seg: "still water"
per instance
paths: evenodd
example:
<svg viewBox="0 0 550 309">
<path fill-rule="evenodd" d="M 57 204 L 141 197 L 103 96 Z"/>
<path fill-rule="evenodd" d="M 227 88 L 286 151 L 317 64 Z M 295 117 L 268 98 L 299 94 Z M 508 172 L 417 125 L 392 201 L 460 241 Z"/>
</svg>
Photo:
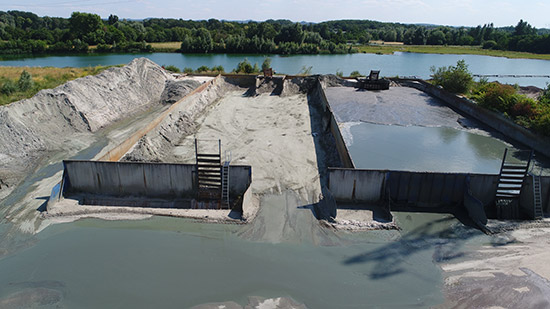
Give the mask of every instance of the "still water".
<svg viewBox="0 0 550 309">
<path fill-rule="evenodd" d="M 505 148 L 513 148 L 497 138 L 472 133 L 465 131 L 447 127 L 433 127 L 385 125 L 366 123 L 359 123 L 351 127 L 351 133 L 354 141 L 347 147 L 357 168 L 401 170 L 407 171 L 456 172 L 494 174 L 498 174 Z"/>
<path fill-rule="evenodd" d="M 123 221 L 113 222 L 90 220 L 52 226 L 36 236 L 35 245 L 0 260 L 0 301 L 21 290 L 34 291 L 52 305 L 70 308 L 150 308 L 154 307 L 183 308 L 210 302 L 233 301 L 245 306 L 247 296 L 290 297 L 312 308 L 427 307 L 444 301 L 441 290 L 443 282 L 439 267 L 433 261 L 440 258 L 442 248 L 456 253 L 468 241 L 482 236 L 477 232 L 453 232 L 451 225 L 455 220 L 451 217 L 438 214 L 426 219 L 425 215 L 401 213 L 405 228 L 400 238 L 397 231 L 376 231 L 341 235 L 341 244 L 330 246 L 317 246 L 310 243 L 284 243 L 274 244 L 242 240 L 237 235 L 240 226 L 203 224 L 175 218 L 157 218 L 141 221 Z M 455 235 L 453 240 L 447 239 L 449 233 Z M 406 224 L 420 219 L 420 224 Z"/>
<path fill-rule="evenodd" d="M 475 55 L 452 55 L 426 54 L 397 52 L 391 55 L 362 54 L 326 55 L 295 55 L 291 56 L 269 55 L 272 59 L 272 66 L 276 72 L 288 74 L 297 74 L 305 67 L 312 67 L 311 74 L 334 74 L 339 71 L 348 76 L 354 69 L 366 75 L 371 70 L 381 70 L 382 76 L 416 76 L 427 79 L 430 75 L 430 67 L 437 67 L 455 65 L 458 60 L 464 59 L 469 66 L 470 71 L 475 74 L 501 74 L 534 75 L 548 75 L 550 71 L 550 61 L 546 60 L 520 59 L 513 59 Z M 0 65 L 9 66 L 42 66 L 65 67 L 83 67 L 101 65 L 125 64 L 137 57 L 146 57 L 160 65 L 174 65 L 182 69 L 186 67 L 196 69 L 200 66 L 205 65 L 209 67 L 221 65 L 228 71 L 233 70 L 239 62 L 246 58 L 253 64 L 261 65 L 265 56 L 261 55 L 231 54 L 191 54 L 169 53 L 137 53 L 135 54 L 101 54 L 52 56 L 2 59 Z M 491 78 L 503 83 L 516 84 L 523 86 L 533 85 L 541 88 L 550 82 L 550 78 Z"/>
</svg>

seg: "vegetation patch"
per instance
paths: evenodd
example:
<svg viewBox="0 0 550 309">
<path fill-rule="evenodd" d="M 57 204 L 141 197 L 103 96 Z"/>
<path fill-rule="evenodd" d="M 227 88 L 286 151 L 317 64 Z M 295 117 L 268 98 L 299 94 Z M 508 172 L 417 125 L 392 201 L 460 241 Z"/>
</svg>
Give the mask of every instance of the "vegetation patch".
<svg viewBox="0 0 550 309">
<path fill-rule="evenodd" d="M 140 21 L 120 19 L 114 14 L 103 20 L 97 13 L 73 12 L 70 18 L 40 17 L 30 12 L 12 11 L 0 12 L 0 54 L 19 54 L 109 52 L 145 52 L 226 53 L 285 54 L 335 54 L 361 52 L 385 54 L 399 51 L 425 53 L 463 53 L 520 58 L 550 59 L 550 29 L 535 29 L 525 21 L 521 20 L 514 26 L 496 28 L 492 23 L 473 27 L 456 27 L 376 22 L 368 20 L 337 20 L 318 23 L 295 23 L 288 20 L 277 20 L 238 22 L 213 19 L 197 21 L 167 18 L 151 18 Z"/>
<path fill-rule="evenodd" d="M 106 69 L 113 66 L 95 66 L 97 67 L 75 68 L 34 67 L 0 67 L 0 105 L 4 105 L 34 96 L 37 92 L 43 89 L 49 89 L 54 88 L 68 81 L 85 76 L 97 74 Z"/>
<path fill-rule="evenodd" d="M 477 82 L 473 81 L 472 74 L 468 71 L 468 67 L 463 60 L 459 60 L 455 66 L 432 68 L 433 76 L 432 83 L 442 87 L 450 92 L 464 94 L 481 106 L 485 108 L 502 114 L 516 123 L 543 135 L 550 136 L 550 85 L 547 85 L 538 98 L 534 99 L 519 93 L 519 87 L 510 85 L 501 84 L 497 82 L 488 82 L 487 79 L 481 79 Z"/>
</svg>

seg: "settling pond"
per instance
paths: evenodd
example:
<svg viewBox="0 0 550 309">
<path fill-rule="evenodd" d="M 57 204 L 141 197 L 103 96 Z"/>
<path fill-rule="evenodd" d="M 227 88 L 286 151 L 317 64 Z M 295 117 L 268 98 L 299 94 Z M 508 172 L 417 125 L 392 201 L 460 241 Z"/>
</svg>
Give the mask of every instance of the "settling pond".
<svg viewBox="0 0 550 309">
<path fill-rule="evenodd" d="M 235 301 L 245 306 L 247 296 L 290 297 L 312 308 L 427 307 L 444 302 L 442 291 L 443 279 L 437 263 L 448 261 L 466 245 L 488 241 L 478 232 L 460 227 L 451 216 L 399 213 L 398 218 L 405 228 L 401 233 L 394 231 L 376 231 L 339 235 L 339 244 L 331 246 L 317 246 L 307 242 L 270 244 L 243 240 L 236 236 L 240 226 L 204 224 L 174 218 L 155 218 L 142 221 L 128 221 L 110 222 L 90 219 L 50 227 L 30 240 L 34 245 L 0 260 L 0 299 L 20 290 L 36 290 L 48 305 L 72 308 L 99 308 L 103 307 L 140 308 L 162 307 L 169 308 L 184 308 L 210 302 Z"/>
<path fill-rule="evenodd" d="M 54 225 L 33 236 L 13 232 L 12 225 L 3 218 L 0 227 L 0 251 L 8 253 L 0 258 L 0 306 L 20 307 L 26 304 L 39 302 L 47 307 L 88 308 L 108 307 L 135 308 L 166 307 L 185 308 L 206 303 L 233 301 L 245 306 L 248 296 L 275 297 L 289 297 L 312 308 L 419 307 L 428 307 L 443 303 L 443 277 L 439 263 L 460 261 L 462 251 L 492 241 L 489 237 L 476 230 L 461 225 L 453 216 L 444 214 L 422 214 L 401 212 L 394 214 L 403 231 L 376 231 L 352 233 L 327 231 L 326 240 L 322 245 L 298 235 L 291 241 L 276 243 L 250 240 L 242 237 L 242 230 L 248 226 L 207 224 L 181 219 L 156 217 L 139 221 L 105 221 L 90 219 Z M 409 165 L 454 171 L 468 162 L 480 160 L 479 166 L 468 168 L 480 172 L 494 172 L 502 153 L 503 143 L 488 137 L 471 136 L 455 129 L 387 126 L 364 123 L 350 127 L 355 140 L 349 151 L 361 153 L 369 150 L 361 140 L 390 139 L 386 134 L 400 136 L 398 142 L 376 150 L 370 157 L 380 157 L 383 161 L 376 163 L 360 163 L 362 167 L 380 166 L 398 168 L 407 161 Z M 336 64 L 343 67 L 344 59 L 407 59 L 408 65 L 415 66 L 414 57 L 437 57 L 432 55 L 398 54 L 391 56 L 366 55 L 324 56 L 305 56 L 301 59 L 319 59 L 319 68 L 328 59 L 334 59 L 334 66 L 322 70 L 334 70 Z M 443 150 L 439 147 L 429 148 L 439 153 L 434 157 L 406 152 L 401 149 L 418 147 L 410 136 L 424 136 L 426 140 L 450 147 Z M 436 159 L 453 153 L 462 158 L 456 167 L 438 164 Z M 76 66 L 69 60 L 84 61 L 87 57 L 50 58 L 50 66 L 60 59 L 68 66 Z M 117 63 L 126 62 L 135 55 L 107 55 Z M 14 201 L 9 197 L 0 204 L 1 218 Z M 100 139 L 86 153 L 86 158 L 100 149 L 104 142 Z M 211 55 L 212 64 L 220 64 L 215 57 L 230 58 L 238 62 L 241 56 Z M 49 177 L 51 168 L 46 167 L 34 177 Z M 276 56 L 273 63 L 275 67 L 290 58 Z M 147 56 L 194 57 L 175 54 L 151 54 Z M 297 212 L 312 216 L 308 207 L 298 207 Z M 445 58 L 452 64 L 459 56 Z M 318 224 L 313 219 L 303 224 Z M 388 157 L 389 152 L 402 157 Z M 168 59 L 155 62 L 170 63 Z M 365 68 L 375 65 L 363 63 Z M 394 162 L 394 167 L 383 163 Z"/>
<path fill-rule="evenodd" d="M 205 65 L 209 67 L 221 65 L 228 71 L 234 70 L 239 62 L 246 58 L 253 64 L 261 65 L 266 56 L 272 57 L 272 66 L 275 71 L 287 74 L 297 74 L 305 67 L 312 67 L 311 74 L 334 74 L 339 71 L 348 76 L 352 71 L 357 70 L 366 75 L 371 70 L 381 70 L 382 76 L 416 76 L 426 79 L 431 75 L 430 68 L 433 66 L 437 67 L 455 65 L 458 60 L 464 59 L 469 66 L 470 71 L 475 74 L 528 75 L 548 75 L 550 71 L 550 61 L 546 60 L 522 59 L 512 59 L 477 55 L 427 54 L 397 52 L 390 55 L 364 54 L 322 55 L 294 55 L 290 56 L 272 55 L 220 54 L 147 53 L 125 54 L 99 54 L 29 57 L 3 58 L 0 65 L 9 66 L 42 66 L 65 67 L 85 67 L 89 66 L 125 64 L 138 57 L 146 57 L 161 65 L 174 65 L 182 69 L 186 67 L 196 69 L 200 66 Z M 490 80 L 497 80 L 503 83 L 516 84 L 523 86 L 536 86 L 542 88 L 550 82 L 550 78 L 490 78 Z"/>
</svg>

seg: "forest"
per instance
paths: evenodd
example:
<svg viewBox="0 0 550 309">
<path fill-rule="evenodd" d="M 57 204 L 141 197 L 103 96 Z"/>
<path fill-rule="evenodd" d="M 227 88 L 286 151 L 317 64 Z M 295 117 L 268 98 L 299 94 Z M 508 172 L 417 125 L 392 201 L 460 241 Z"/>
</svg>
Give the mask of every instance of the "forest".
<svg viewBox="0 0 550 309">
<path fill-rule="evenodd" d="M 50 17 L 40 17 L 30 12 L 14 11 L 0 12 L 0 54 L 80 53 L 91 52 L 149 52 L 154 51 L 150 43 L 163 42 L 181 42 L 179 53 L 251 53 L 274 54 L 311 54 L 328 53 L 332 54 L 357 52 L 357 46 L 366 45 L 373 41 L 398 42 L 408 45 L 480 46 L 485 49 L 550 54 L 550 29 L 535 29 L 528 22 L 521 20 L 514 26 L 496 28 L 491 23 L 474 27 L 457 27 L 430 25 L 390 23 L 366 20 L 339 20 L 316 23 L 297 23 L 287 20 L 268 20 L 261 22 L 254 21 L 194 20 L 155 18 L 140 20 L 119 19 L 116 15 L 111 15 L 105 20 L 95 13 L 73 12 L 70 18 Z"/>
</svg>

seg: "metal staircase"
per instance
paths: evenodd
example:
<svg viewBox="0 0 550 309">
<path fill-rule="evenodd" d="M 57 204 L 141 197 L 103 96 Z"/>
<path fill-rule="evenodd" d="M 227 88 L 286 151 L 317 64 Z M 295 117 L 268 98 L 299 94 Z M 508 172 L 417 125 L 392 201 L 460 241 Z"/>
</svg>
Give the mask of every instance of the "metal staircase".
<svg viewBox="0 0 550 309">
<path fill-rule="evenodd" d="M 542 166 L 540 168 L 538 177 L 534 172 L 534 168 L 533 167 L 529 173 L 532 176 L 533 190 L 534 216 L 534 219 L 543 219 L 544 217 L 543 207 L 542 202 L 542 191 L 541 178 L 543 170 Z"/>
<path fill-rule="evenodd" d="M 196 138 L 195 140 L 197 182 L 198 189 L 197 194 L 197 200 L 202 201 L 220 200 L 221 196 L 222 179 L 221 174 L 221 140 L 218 145 L 219 150 L 218 153 L 200 153 L 199 150 L 198 140 Z"/>
<path fill-rule="evenodd" d="M 222 186 L 222 205 L 228 207 L 226 208 L 231 208 L 229 192 L 229 169 L 231 158 L 231 152 L 226 151 L 225 156 L 225 160 L 222 167 L 222 182 L 221 180 Z"/>
<path fill-rule="evenodd" d="M 496 201 L 498 217 L 503 217 L 503 213 L 508 213 L 513 217 L 518 217 L 518 209 L 513 205 L 517 205 L 523 185 L 525 177 L 527 174 L 532 157 L 533 151 L 529 150 L 530 154 L 527 163 L 511 163 L 507 161 L 508 149 L 505 150 L 499 175 L 499 180 L 496 195 Z"/>
<path fill-rule="evenodd" d="M 534 219 L 541 219 L 545 216 L 544 215 L 542 207 L 542 201 L 541 182 L 541 178 L 540 174 L 539 176 L 532 175 L 533 181 L 534 204 Z"/>
</svg>

